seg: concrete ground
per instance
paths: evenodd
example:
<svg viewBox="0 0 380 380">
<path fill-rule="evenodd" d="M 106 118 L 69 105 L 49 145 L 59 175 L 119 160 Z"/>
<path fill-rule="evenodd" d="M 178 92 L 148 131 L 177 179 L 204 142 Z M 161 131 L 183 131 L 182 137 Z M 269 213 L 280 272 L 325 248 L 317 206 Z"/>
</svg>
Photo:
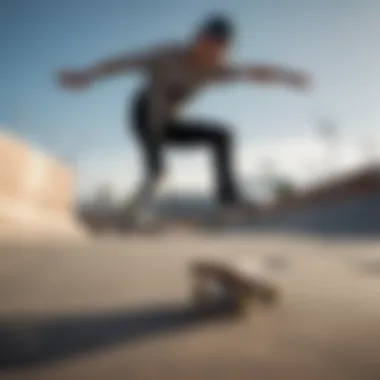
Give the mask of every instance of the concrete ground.
<svg viewBox="0 0 380 380">
<path fill-rule="evenodd" d="M 380 243 L 331 240 L 267 235 L 204 235 L 178 232 L 154 237 L 142 236 L 125 239 L 110 237 L 98 241 L 77 243 L 63 240 L 36 244 L 26 241 L 2 243 L 0 249 L 0 379 L 44 380 L 77 379 L 262 379 L 266 380 L 359 379 L 380 379 Z M 194 311 L 189 304 L 189 279 L 186 268 L 193 258 L 212 254 L 233 257 L 239 260 L 259 258 L 282 290 L 282 300 L 275 309 L 256 308 L 247 320 L 235 321 L 224 310 L 206 314 Z"/>
</svg>

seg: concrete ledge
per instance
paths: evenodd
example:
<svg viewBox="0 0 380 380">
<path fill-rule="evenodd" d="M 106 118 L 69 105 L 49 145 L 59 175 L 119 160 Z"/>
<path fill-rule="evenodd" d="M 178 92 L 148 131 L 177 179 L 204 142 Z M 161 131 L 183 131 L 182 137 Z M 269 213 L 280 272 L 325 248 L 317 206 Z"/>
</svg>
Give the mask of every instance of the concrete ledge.
<svg viewBox="0 0 380 380">
<path fill-rule="evenodd" d="M 0 132 L 0 237 L 10 237 L 15 238 L 19 236 L 23 238 L 30 237 L 47 238 L 53 236 L 68 236 L 75 237 L 83 235 L 78 223 L 72 214 L 72 207 L 75 187 L 73 171 L 57 159 L 31 146 L 21 138 L 7 133 Z"/>
</svg>

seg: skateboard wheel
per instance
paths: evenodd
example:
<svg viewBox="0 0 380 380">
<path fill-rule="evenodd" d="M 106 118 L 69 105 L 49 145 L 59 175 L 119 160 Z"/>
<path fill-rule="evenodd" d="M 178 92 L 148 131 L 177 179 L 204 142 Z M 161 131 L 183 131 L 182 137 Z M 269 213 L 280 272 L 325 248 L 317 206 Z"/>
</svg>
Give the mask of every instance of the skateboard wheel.
<svg viewBox="0 0 380 380">
<path fill-rule="evenodd" d="M 203 306 L 207 303 L 208 299 L 204 286 L 201 285 L 203 284 L 195 284 L 192 290 L 192 299 L 194 303 L 198 306 Z"/>
<path fill-rule="evenodd" d="M 279 294 L 277 290 L 275 289 L 269 289 L 271 290 L 267 290 L 263 295 L 263 301 L 266 305 L 271 306 L 278 300 L 279 296 Z"/>
<path fill-rule="evenodd" d="M 251 299 L 245 295 L 241 295 L 237 297 L 236 302 L 236 315 L 241 318 L 247 316 L 251 308 Z"/>
</svg>

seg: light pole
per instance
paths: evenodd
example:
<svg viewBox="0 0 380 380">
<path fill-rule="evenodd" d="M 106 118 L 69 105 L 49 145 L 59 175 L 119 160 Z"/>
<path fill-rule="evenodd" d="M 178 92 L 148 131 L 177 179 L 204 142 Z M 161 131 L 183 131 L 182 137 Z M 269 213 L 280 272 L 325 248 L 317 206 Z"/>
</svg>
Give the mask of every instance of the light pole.
<svg viewBox="0 0 380 380">
<path fill-rule="evenodd" d="M 338 155 L 338 132 L 336 124 L 332 120 L 327 118 L 324 118 L 317 121 L 317 132 L 322 141 L 324 148 L 324 152 L 322 162 L 322 169 L 323 173 L 322 177 L 328 180 L 332 178 L 335 174 L 336 167 Z"/>
<path fill-rule="evenodd" d="M 261 159 L 260 164 L 262 174 L 264 189 L 265 194 L 266 192 L 266 198 L 268 198 L 270 202 L 274 200 L 275 194 L 275 175 L 276 177 L 275 170 L 276 172 L 275 163 L 272 157 L 266 156 Z"/>
<path fill-rule="evenodd" d="M 363 157 L 364 165 L 367 166 L 372 166 L 376 164 L 378 160 L 378 142 L 377 137 L 376 137 L 372 135 L 367 135 L 366 137 L 362 138 L 362 140 L 360 144 L 361 152 Z"/>
</svg>

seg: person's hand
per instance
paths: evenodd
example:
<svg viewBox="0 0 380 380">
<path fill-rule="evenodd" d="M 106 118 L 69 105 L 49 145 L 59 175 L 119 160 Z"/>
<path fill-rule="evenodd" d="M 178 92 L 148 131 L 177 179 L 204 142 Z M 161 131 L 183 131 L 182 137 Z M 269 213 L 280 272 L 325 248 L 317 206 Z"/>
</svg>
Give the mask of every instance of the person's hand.
<svg viewBox="0 0 380 380">
<path fill-rule="evenodd" d="M 58 84 L 64 88 L 75 89 L 82 89 L 89 86 L 91 83 L 92 79 L 90 75 L 84 71 L 63 70 L 58 73 Z"/>
<path fill-rule="evenodd" d="M 292 87 L 299 90 L 306 91 L 310 89 L 312 84 L 310 76 L 300 71 L 291 71 L 293 72 L 288 72 L 285 79 L 286 83 Z"/>
</svg>

